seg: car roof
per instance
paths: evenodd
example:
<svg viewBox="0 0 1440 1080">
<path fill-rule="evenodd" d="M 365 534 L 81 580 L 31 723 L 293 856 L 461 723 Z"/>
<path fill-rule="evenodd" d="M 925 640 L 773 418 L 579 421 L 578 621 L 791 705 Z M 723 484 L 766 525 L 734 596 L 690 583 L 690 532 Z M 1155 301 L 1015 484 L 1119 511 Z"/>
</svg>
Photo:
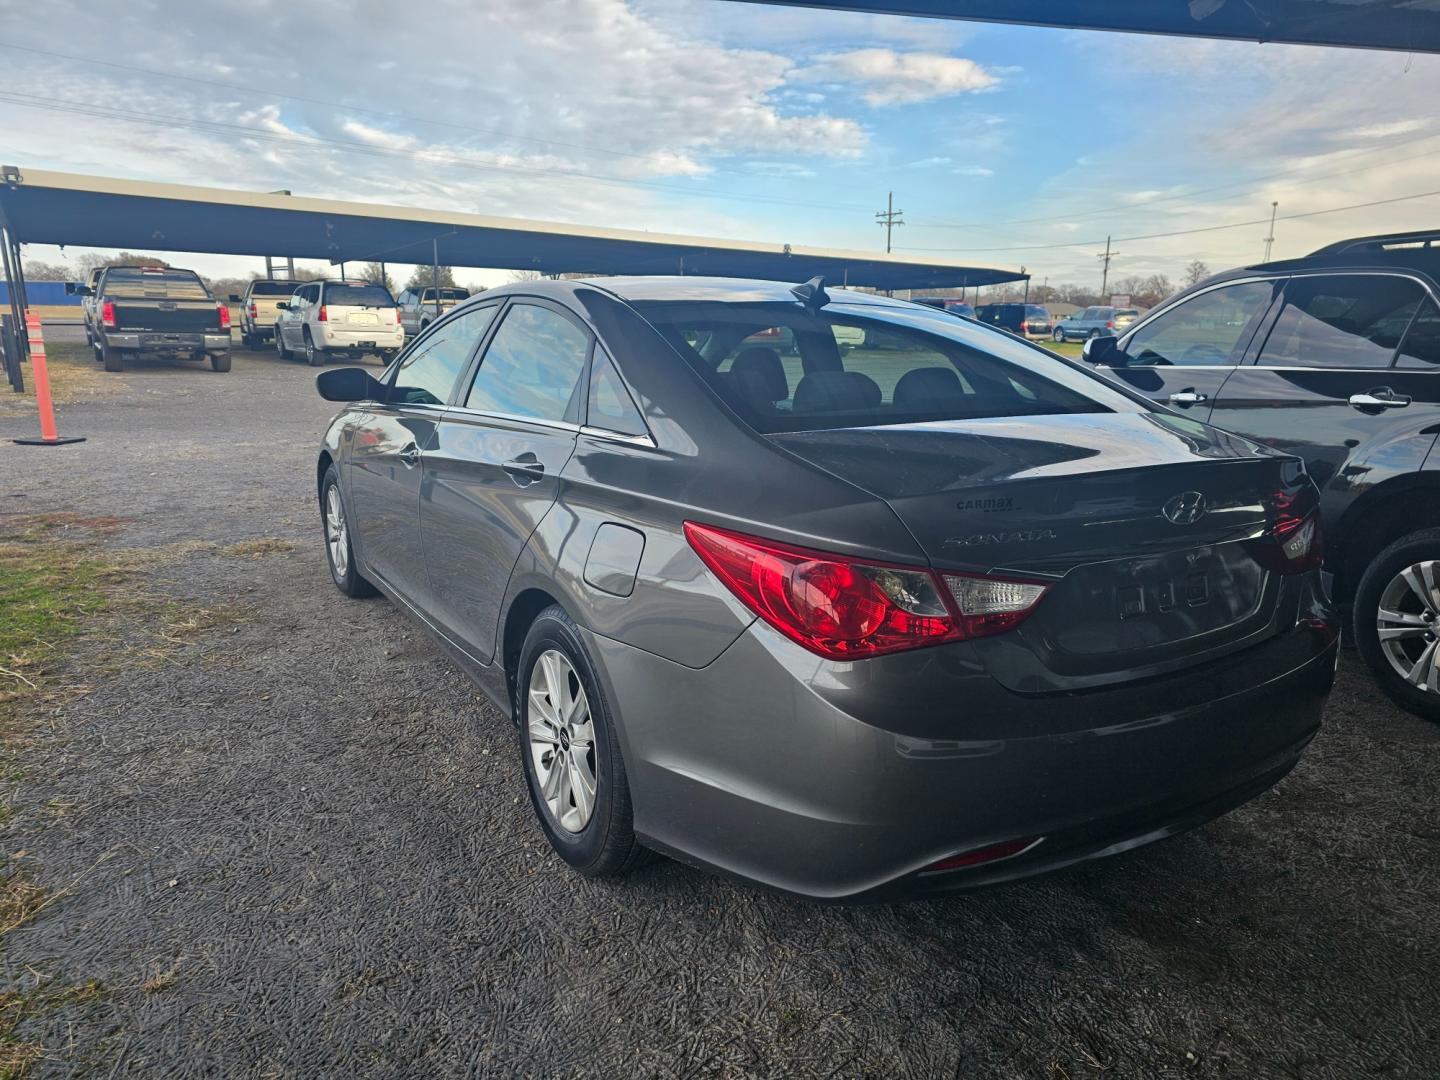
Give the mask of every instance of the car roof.
<svg viewBox="0 0 1440 1080">
<path fill-rule="evenodd" d="M 700 301 L 734 303 L 798 303 L 791 291 L 800 282 L 779 282 L 767 280 L 692 276 L 633 276 L 580 279 L 573 283 L 590 285 L 610 292 L 627 301 Z M 908 302 L 851 290 L 827 282 L 825 288 L 833 304 L 910 307 Z"/>
</svg>

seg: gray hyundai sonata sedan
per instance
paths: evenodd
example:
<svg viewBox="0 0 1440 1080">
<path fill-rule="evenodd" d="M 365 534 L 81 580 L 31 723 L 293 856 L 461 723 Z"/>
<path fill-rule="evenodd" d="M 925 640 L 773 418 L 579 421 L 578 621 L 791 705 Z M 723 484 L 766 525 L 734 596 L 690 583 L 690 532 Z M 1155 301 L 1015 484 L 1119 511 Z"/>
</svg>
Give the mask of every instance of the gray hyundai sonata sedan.
<svg viewBox="0 0 1440 1080">
<path fill-rule="evenodd" d="M 381 592 L 425 625 L 515 725 L 530 796 L 542 828 L 562 859 L 587 875 L 620 873 L 654 851 L 816 898 L 872 899 L 990 884 L 1134 848 L 1210 820 L 1262 792 L 1293 767 L 1316 730 L 1334 671 L 1338 633 L 1319 584 L 1317 493 L 1298 460 L 1181 417 L 1015 337 L 926 307 L 847 291 L 764 282 L 680 277 L 526 283 L 483 293 L 437 319 L 379 378 L 358 367 L 320 374 L 321 395 L 348 403 L 326 432 L 316 475 L 331 576 L 348 597 Z"/>
</svg>

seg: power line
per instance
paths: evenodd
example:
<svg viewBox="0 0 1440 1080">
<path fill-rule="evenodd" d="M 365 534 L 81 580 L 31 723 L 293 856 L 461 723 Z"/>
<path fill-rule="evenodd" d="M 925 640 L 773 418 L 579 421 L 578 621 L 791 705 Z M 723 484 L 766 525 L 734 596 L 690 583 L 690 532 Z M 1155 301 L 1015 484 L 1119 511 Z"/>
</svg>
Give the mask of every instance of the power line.
<svg viewBox="0 0 1440 1080">
<path fill-rule="evenodd" d="M 475 170 L 548 176 L 680 193 L 692 197 L 852 211 L 856 206 L 823 205 L 807 200 L 696 190 L 675 185 L 597 174 L 576 170 L 559 170 L 528 166 L 478 162 L 462 155 L 418 148 L 397 148 L 313 135 L 285 134 L 229 122 L 201 120 L 118 108 L 75 101 L 71 99 L 49 99 L 7 91 L 0 91 L 0 100 L 25 107 L 106 119 L 114 119 L 170 129 L 178 127 L 213 134 L 239 133 L 247 138 L 298 148 L 307 147 L 405 159 L 413 162 L 427 162 Z"/>
<path fill-rule="evenodd" d="M 1034 250 L 1052 250 L 1077 247 L 1087 247 L 1105 242 L 1104 238 L 1057 244 L 958 248 L 906 247 L 901 250 L 925 252 L 1004 252 Z M 1390 198 L 1277 217 L 1278 221 L 1294 220 L 1432 197 L 1440 196 L 1440 190 L 1436 190 Z M 1118 237 L 1113 239 L 1122 242 L 1198 234 L 1266 224 L 1271 219 L 1261 218 L 1241 222 L 1125 237 Z"/>
</svg>

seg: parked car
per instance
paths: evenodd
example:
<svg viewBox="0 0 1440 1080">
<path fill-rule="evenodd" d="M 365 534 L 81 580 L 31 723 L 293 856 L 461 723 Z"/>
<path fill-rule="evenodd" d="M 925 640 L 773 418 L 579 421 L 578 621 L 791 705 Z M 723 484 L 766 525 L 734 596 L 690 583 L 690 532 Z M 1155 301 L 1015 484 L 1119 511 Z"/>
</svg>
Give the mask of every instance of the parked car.
<svg viewBox="0 0 1440 1080">
<path fill-rule="evenodd" d="M 1355 643 L 1387 694 L 1414 713 L 1440 721 L 1440 653 L 1435 644 L 1440 612 L 1440 456 L 1433 450 L 1440 425 L 1440 247 L 1417 247 L 1414 235 L 1351 240 L 1298 259 L 1237 269 L 1213 276 L 1171 299 L 1116 340 L 1091 342 L 1086 355 L 1113 379 L 1183 413 L 1302 457 L 1321 489 L 1329 581 L 1335 597 L 1351 616 Z"/>
<path fill-rule="evenodd" d="M 946 311 L 957 316 L 969 318 L 975 318 L 975 308 L 962 300 L 946 297 L 912 297 L 912 302 Z"/>
<path fill-rule="evenodd" d="M 680 277 L 528 282 L 493 290 L 458 306 L 413 341 L 381 379 L 364 368 L 330 369 L 316 379 L 323 397 L 348 403 L 325 432 L 315 475 L 331 577 L 346 596 L 382 591 L 431 630 L 516 728 L 527 788 L 542 829 L 561 858 L 586 875 L 621 873 L 653 849 L 817 898 L 864 898 L 963 888 L 1032 874 L 1152 842 L 1230 810 L 1286 774 L 1316 730 L 1334 669 L 1338 635 L 1318 582 L 1317 492 L 1296 458 L 1188 420 L 1045 349 L 910 303 L 807 284 Z M 756 332 L 784 325 L 801 353 L 790 366 Z M 865 348 L 841 350 L 836 327 L 862 330 Z"/>
<path fill-rule="evenodd" d="M 395 300 L 384 286 L 365 282 L 326 280 L 299 284 L 289 299 L 275 304 L 279 310 L 275 326 L 276 351 L 284 360 L 299 352 L 311 366 L 322 366 L 331 354 L 345 357 L 375 354 L 383 364 L 389 362 L 404 344 L 404 334 Z"/>
<path fill-rule="evenodd" d="M 248 349 L 260 348 L 264 341 L 272 339 L 280 311 L 279 304 L 288 301 L 299 283 L 292 280 L 280 279 L 259 279 L 249 282 L 243 295 L 232 294 L 228 299 L 241 308 L 240 325 L 242 342 Z"/>
<path fill-rule="evenodd" d="M 115 266 L 103 268 L 94 291 L 87 285 L 78 291 L 90 304 L 84 308 L 87 340 L 106 371 L 121 372 L 126 362 L 139 357 L 166 357 L 194 360 L 209 360 L 213 370 L 226 373 L 231 367 L 230 317 L 227 306 L 217 301 L 199 277 L 191 270 L 153 266 Z"/>
<path fill-rule="evenodd" d="M 977 321 L 1006 330 L 1017 336 L 1043 338 L 1051 335 L 1051 321 L 1049 312 L 1044 306 L 1021 303 L 1001 303 L 981 306 L 974 313 Z"/>
<path fill-rule="evenodd" d="M 99 318 L 94 312 L 99 281 L 104 267 L 91 269 L 84 283 L 66 282 L 66 294 L 81 296 L 80 304 L 86 335 L 86 344 L 93 349 L 95 345 L 90 330 L 92 323 L 98 324 Z"/>
<path fill-rule="evenodd" d="M 1062 343 L 1072 340 L 1106 337 L 1114 337 L 1128 329 L 1139 317 L 1138 309 L 1103 306 L 1089 306 L 1072 317 L 1054 324 L 1052 335 L 1053 340 Z"/>
<path fill-rule="evenodd" d="M 412 336 L 421 331 L 447 310 L 470 297 L 467 289 L 455 287 L 428 288 L 403 291 L 397 298 L 401 320 L 406 336 Z"/>
</svg>

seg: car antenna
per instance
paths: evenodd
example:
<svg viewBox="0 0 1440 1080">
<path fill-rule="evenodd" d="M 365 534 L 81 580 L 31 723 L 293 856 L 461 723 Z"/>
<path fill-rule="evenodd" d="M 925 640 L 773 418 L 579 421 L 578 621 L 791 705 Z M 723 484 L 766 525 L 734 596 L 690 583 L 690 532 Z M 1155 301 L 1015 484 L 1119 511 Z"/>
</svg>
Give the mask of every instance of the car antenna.
<svg viewBox="0 0 1440 1080">
<path fill-rule="evenodd" d="M 816 275 L 804 284 L 793 287 L 790 291 L 796 298 L 810 310 L 817 310 L 830 302 L 830 298 L 824 288 L 824 282 L 823 275 Z"/>
</svg>

